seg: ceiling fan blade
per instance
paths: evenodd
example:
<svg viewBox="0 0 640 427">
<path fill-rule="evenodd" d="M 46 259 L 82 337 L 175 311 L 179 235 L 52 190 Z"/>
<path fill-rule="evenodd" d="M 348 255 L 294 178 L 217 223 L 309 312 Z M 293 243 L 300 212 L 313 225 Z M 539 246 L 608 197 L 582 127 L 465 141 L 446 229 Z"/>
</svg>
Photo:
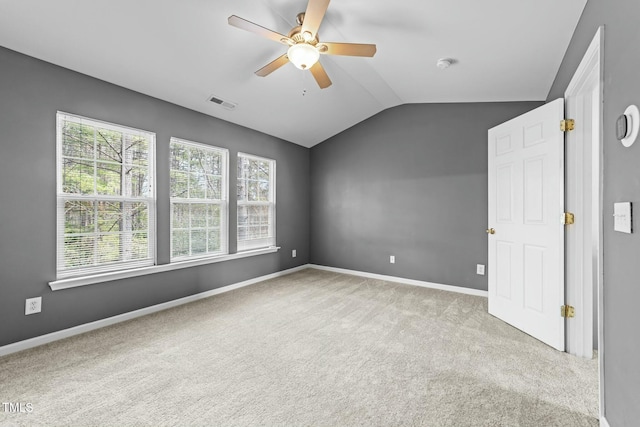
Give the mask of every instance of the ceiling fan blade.
<svg viewBox="0 0 640 427">
<path fill-rule="evenodd" d="M 289 62 L 287 55 L 288 54 L 284 54 L 265 66 L 259 70 L 254 73 L 257 75 L 263 77 L 265 77 L 271 73 L 284 65 Z"/>
<path fill-rule="evenodd" d="M 317 45 L 319 51 L 321 54 L 338 55 L 350 56 L 373 57 L 376 52 L 376 45 L 374 44 L 339 43 L 331 42 L 322 42 Z M 326 46 L 326 49 L 323 47 Z"/>
<path fill-rule="evenodd" d="M 268 29 L 259 25 L 239 17 L 235 15 L 233 15 L 228 18 L 228 24 L 238 28 L 251 32 L 280 43 L 291 45 L 293 42 L 290 38 L 284 35 Z"/>
<path fill-rule="evenodd" d="M 301 32 L 303 34 L 308 31 L 311 35 L 310 39 L 315 38 L 319 28 L 327 10 L 330 0 L 309 0 L 302 25 Z"/>
<path fill-rule="evenodd" d="M 327 74 L 325 70 L 319 61 L 310 68 L 311 73 L 321 89 L 329 87 L 332 83 Z"/>
</svg>

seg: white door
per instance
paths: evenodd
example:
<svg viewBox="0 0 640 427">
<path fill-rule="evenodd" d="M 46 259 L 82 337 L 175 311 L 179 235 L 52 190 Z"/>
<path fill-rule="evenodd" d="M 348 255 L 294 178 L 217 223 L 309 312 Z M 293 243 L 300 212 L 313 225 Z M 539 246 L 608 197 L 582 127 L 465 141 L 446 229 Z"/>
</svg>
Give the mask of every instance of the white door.
<svg viewBox="0 0 640 427">
<path fill-rule="evenodd" d="M 564 301 L 564 226 L 562 220 L 564 209 L 564 135 L 559 125 L 564 116 L 564 99 L 558 99 L 491 129 L 488 134 L 488 231 L 488 301 L 489 313 L 557 349 L 565 351 L 564 320 L 559 313 Z"/>
</svg>

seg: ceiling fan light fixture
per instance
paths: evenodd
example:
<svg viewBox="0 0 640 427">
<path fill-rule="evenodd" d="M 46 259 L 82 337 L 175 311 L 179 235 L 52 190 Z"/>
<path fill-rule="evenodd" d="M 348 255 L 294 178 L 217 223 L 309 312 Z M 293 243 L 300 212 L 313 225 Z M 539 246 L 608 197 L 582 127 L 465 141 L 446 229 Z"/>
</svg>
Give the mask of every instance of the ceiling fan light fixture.
<svg viewBox="0 0 640 427">
<path fill-rule="evenodd" d="M 295 65 L 298 69 L 305 70 L 311 68 L 319 59 L 320 54 L 314 46 L 306 43 L 298 43 L 289 47 L 287 54 L 289 61 Z"/>
</svg>

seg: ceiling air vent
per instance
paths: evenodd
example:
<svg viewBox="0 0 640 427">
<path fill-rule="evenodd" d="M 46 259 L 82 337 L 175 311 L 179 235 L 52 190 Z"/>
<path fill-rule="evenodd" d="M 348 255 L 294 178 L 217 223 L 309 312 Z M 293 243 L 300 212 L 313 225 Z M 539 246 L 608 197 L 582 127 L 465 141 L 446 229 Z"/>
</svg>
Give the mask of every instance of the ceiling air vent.
<svg viewBox="0 0 640 427">
<path fill-rule="evenodd" d="M 209 101 L 219 105 L 228 110 L 233 110 L 236 108 L 237 104 L 232 102 L 226 101 L 216 96 L 213 95 L 209 97 Z"/>
</svg>

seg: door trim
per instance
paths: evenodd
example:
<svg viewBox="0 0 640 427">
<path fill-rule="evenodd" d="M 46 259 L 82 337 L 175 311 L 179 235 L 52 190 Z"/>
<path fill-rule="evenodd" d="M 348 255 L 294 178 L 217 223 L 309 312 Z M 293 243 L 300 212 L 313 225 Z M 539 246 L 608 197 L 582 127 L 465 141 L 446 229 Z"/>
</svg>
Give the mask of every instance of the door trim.
<svg viewBox="0 0 640 427">
<path fill-rule="evenodd" d="M 593 114 L 593 123 L 597 125 L 597 129 L 592 135 L 592 143 L 597 145 L 593 151 L 594 159 L 591 166 L 592 176 L 598 177 L 597 181 L 593 180 L 583 191 L 588 194 L 595 205 L 591 207 L 595 213 L 591 230 L 595 230 L 595 242 L 584 242 L 587 244 L 594 243 L 596 266 L 595 271 L 567 272 L 574 277 L 578 274 L 591 274 L 596 285 L 597 314 L 599 373 L 600 419 L 604 420 L 604 360 L 605 354 L 603 287 L 603 164 L 603 93 L 604 83 L 603 67 L 604 27 L 600 26 L 596 33 L 565 92 L 565 100 L 580 95 L 592 73 L 596 73 L 598 99 Z M 573 341 L 578 348 L 588 342 L 592 342 L 593 324 L 583 323 L 579 328 L 567 328 L 567 342 Z M 584 295 L 588 292 L 593 294 L 593 288 L 589 289 L 589 284 L 567 281 L 567 292 L 571 291 L 573 295 Z M 593 312 L 593 305 L 583 306 L 578 309 Z M 583 348 L 582 352 L 586 354 L 588 350 Z M 574 304 L 582 304 L 579 300 Z"/>
</svg>

